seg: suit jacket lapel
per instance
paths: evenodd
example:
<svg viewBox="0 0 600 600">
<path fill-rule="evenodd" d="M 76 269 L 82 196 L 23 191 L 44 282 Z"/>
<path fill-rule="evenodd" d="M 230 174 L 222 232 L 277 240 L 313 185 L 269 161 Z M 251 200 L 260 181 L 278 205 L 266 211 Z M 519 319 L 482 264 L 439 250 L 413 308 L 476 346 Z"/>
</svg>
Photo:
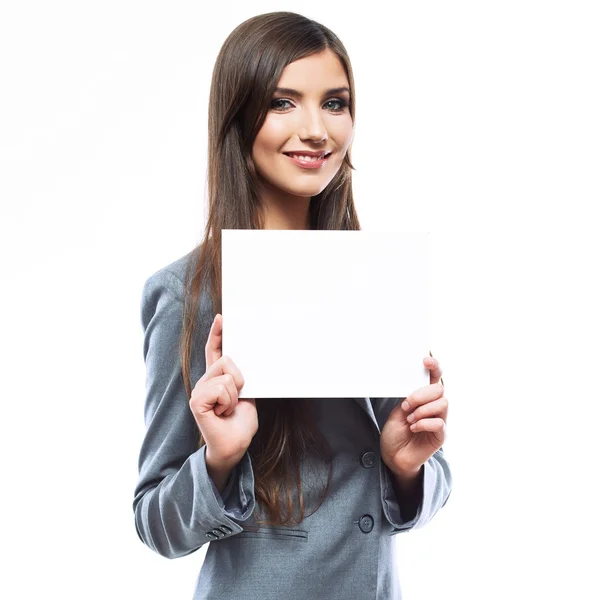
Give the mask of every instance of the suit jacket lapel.
<svg viewBox="0 0 600 600">
<path fill-rule="evenodd" d="M 367 415 L 376 427 L 380 435 L 381 431 L 379 425 L 374 413 L 370 398 L 356 398 L 355 400 L 359 405 L 366 413 Z"/>
</svg>

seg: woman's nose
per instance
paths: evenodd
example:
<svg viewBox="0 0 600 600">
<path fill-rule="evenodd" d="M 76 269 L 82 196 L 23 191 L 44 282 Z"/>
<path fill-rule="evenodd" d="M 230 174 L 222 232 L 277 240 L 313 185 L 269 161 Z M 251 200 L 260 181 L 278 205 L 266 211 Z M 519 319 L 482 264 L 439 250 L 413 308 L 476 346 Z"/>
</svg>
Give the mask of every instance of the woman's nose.
<svg viewBox="0 0 600 600">
<path fill-rule="evenodd" d="M 315 110 L 306 110 L 302 111 L 301 122 L 299 130 L 299 135 L 300 139 L 310 139 L 317 142 L 327 138 L 327 130 L 319 109 Z"/>
</svg>

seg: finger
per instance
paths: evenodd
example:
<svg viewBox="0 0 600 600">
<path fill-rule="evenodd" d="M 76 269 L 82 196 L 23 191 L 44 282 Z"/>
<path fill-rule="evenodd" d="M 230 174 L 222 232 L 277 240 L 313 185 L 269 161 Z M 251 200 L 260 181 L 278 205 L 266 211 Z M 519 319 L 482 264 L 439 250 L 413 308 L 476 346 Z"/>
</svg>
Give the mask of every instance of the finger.
<svg viewBox="0 0 600 600">
<path fill-rule="evenodd" d="M 226 355 L 224 355 L 207 370 L 201 379 L 204 381 L 207 379 L 226 374 L 232 375 L 236 387 L 239 393 L 246 382 L 241 372 L 230 357 Z"/>
<path fill-rule="evenodd" d="M 213 407 L 214 413 L 218 416 L 222 416 L 224 412 L 228 410 L 231 403 L 231 399 L 229 391 L 226 384 L 222 383 L 218 383 L 213 386 L 217 391 L 217 403 Z"/>
<path fill-rule="evenodd" d="M 434 358 L 430 350 L 430 357 L 424 358 L 424 362 L 426 367 L 430 370 L 430 384 L 438 383 L 441 379 L 442 374 L 443 372 L 440 365 L 438 360 Z"/>
<path fill-rule="evenodd" d="M 207 371 L 222 355 L 222 315 L 217 314 L 214 319 L 210 329 L 207 342 L 205 347 L 206 369 Z"/>
<path fill-rule="evenodd" d="M 438 383 L 429 385 L 421 388 L 410 394 L 402 403 L 402 408 L 406 411 L 412 411 L 419 406 L 431 401 L 436 400 L 442 396 L 444 392 L 444 385 L 439 381 Z"/>
<path fill-rule="evenodd" d="M 438 434 L 438 437 L 442 442 L 444 437 L 446 426 L 446 424 L 443 419 L 438 417 L 434 418 L 422 419 L 415 423 L 410 426 L 411 431 L 415 432 L 432 432 Z"/>
<path fill-rule="evenodd" d="M 238 401 L 238 391 L 235 385 L 235 381 L 233 377 L 229 372 L 223 375 L 212 379 L 211 381 L 215 383 L 221 384 L 225 386 L 229 394 L 230 402 L 229 406 L 224 410 L 220 413 L 224 416 L 230 416 L 233 412 Z"/>
<path fill-rule="evenodd" d="M 419 407 L 407 416 L 407 422 L 412 423 L 424 418 L 441 417 L 445 422 L 447 421 L 448 403 L 447 398 L 443 397 L 430 402 Z"/>
</svg>

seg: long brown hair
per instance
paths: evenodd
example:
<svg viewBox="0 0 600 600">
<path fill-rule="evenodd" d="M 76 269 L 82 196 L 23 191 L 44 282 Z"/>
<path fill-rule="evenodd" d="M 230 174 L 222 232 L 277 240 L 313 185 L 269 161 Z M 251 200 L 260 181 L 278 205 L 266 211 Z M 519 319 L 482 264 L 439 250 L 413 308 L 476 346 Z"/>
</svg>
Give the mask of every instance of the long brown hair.
<svg viewBox="0 0 600 600">
<path fill-rule="evenodd" d="M 250 18 L 235 28 L 225 41 L 217 57 L 213 72 L 209 99 L 208 140 L 208 216 L 203 239 L 192 252 L 186 276 L 183 329 L 180 348 L 183 375 L 188 398 L 192 391 L 191 364 L 196 317 L 204 285 L 209 287 L 214 314 L 221 313 L 221 229 L 263 229 L 264 221 L 257 184 L 257 175 L 251 154 L 254 140 L 269 111 L 273 92 L 285 67 L 296 60 L 330 49 L 341 59 L 349 82 L 351 118 L 355 121 L 355 96 L 353 76 L 349 58 L 341 41 L 326 26 L 293 12 L 272 12 Z M 256 399 L 259 422 L 259 428 L 249 448 L 255 480 L 255 498 L 271 519 L 257 523 L 275 525 L 300 524 L 305 517 L 299 461 L 312 449 L 329 464 L 328 484 L 315 512 L 327 495 L 331 479 L 331 452 L 328 444 L 316 427 L 308 406 L 302 399 L 286 402 L 271 398 Z M 311 199 L 309 210 L 310 229 L 327 230 L 361 230 L 353 201 L 350 153 L 349 148 L 341 167 L 326 188 Z M 293 515 L 292 481 L 297 485 L 299 497 L 299 516 Z M 282 506 L 279 493 L 283 483 L 287 498 L 286 507 Z M 198 431 L 200 448 L 206 442 Z"/>
</svg>

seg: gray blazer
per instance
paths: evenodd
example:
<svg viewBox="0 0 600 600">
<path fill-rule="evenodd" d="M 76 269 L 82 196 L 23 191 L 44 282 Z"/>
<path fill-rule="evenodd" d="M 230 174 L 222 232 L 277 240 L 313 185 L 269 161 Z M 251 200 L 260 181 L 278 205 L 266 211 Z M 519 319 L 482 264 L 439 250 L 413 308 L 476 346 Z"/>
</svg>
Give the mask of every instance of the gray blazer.
<svg viewBox="0 0 600 600">
<path fill-rule="evenodd" d="M 401 398 L 339 398 L 309 399 L 315 409 L 318 425 L 327 437 L 333 452 L 333 475 L 328 496 L 318 510 L 297 526 L 248 528 L 256 523 L 253 467 L 248 450 L 233 472 L 221 496 L 207 473 L 205 449 L 196 447 L 196 423 L 190 410 L 179 363 L 178 345 L 182 324 L 183 279 L 190 253 L 150 275 L 142 289 L 141 318 L 144 335 L 143 353 L 146 366 L 145 417 L 146 432 L 139 455 L 139 479 L 134 492 L 133 510 L 137 533 L 144 544 L 166 558 L 176 558 L 193 553 L 205 544 L 209 545 L 197 579 L 194 600 L 282 600 L 401 600 L 401 589 L 394 570 L 394 535 L 424 526 L 447 501 L 452 487 L 451 470 L 441 448 L 425 463 L 422 484 L 422 498 L 415 518 L 404 520 L 392 483 L 392 474 L 380 458 L 379 437 L 388 415 Z M 302 488 L 308 513 L 313 511 L 327 477 L 327 469 L 307 458 L 302 465 Z M 214 315 L 208 293 L 201 297 L 197 359 L 192 369 L 192 387 L 205 371 L 204 347 Z"/>
</svg>

